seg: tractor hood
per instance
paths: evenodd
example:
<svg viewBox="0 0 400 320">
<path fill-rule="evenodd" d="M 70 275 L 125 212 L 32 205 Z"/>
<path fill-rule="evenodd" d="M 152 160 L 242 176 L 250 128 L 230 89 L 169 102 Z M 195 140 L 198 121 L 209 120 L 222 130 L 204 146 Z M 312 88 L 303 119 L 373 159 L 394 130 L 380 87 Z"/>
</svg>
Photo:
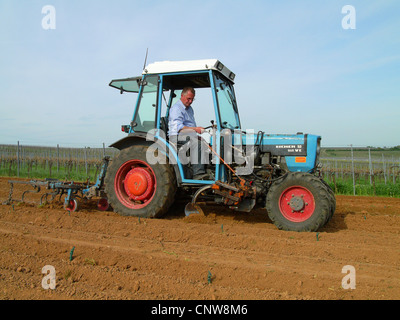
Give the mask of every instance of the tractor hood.
<svg viewBox="0 0 400 320">
<path fill-rule="evenodd" d="M 320 145 L 321 137 L 316 135 L 308 134 L 303 134 L 301 133 L 292 135 L 288 134 L 263 134 L 261 132 L 253 135 L 248 133 L 241 136 L 243 146 L 247 145 L 247 144 L 259 146 L 261 153 L 268 153 L 272 156 L 278 156 L 285 157 L 286 163 L 290 171 L 295 171 L 310 172 L 316 167 L 318 158 L 320 151 Z M 235 137 L 235 143 L 240 143 L 236 139 L 241 137 Z"/>
</svg>

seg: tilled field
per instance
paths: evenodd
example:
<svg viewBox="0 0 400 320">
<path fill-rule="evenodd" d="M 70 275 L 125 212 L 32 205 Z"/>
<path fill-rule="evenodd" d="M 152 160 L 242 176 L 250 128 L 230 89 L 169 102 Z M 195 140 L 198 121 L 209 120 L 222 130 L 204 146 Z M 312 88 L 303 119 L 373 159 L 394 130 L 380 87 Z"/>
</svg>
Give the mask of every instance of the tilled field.
<svg viewBox="0 0 400 320">
<path fill-rule="evenodd" d="M 203 207 L 204 215 L 184 216 L 183 204 L 177 203 L 163 219 L 142 219 L 120 216 L 116 213 L 98 211 L 94 202 L 86 202 L 79 212 L 68 213 L 59 202 L 41 207 L 31 204 L 0 205 L 0 299 L 34 299 L 38 300 L 57 299 L 179 300 L 184 299 L 214 300 L 225 299 L 234 300 L 347 299 L 400 299 L 400 199 L 364 197 L 337 196 L 337 210 L 329 224 L 318 233 L 301 233 L 280 231 L 269 220 L 265 210 L 258 210 L 252 213 L 237 213 L 218 207 Z M 44 266 L 53 266 L 56 274 L 55 289 L 45 289 L 41 282 L 47 276 L 41 271 Z M 342 288 L 342 279 L 350 274 L 341 272 L 344 266 L 354 266 L 356 289 Z M 8 178 L 0 178 L 0 202 L 7 200 L 9 192 Z"/>
</svg>

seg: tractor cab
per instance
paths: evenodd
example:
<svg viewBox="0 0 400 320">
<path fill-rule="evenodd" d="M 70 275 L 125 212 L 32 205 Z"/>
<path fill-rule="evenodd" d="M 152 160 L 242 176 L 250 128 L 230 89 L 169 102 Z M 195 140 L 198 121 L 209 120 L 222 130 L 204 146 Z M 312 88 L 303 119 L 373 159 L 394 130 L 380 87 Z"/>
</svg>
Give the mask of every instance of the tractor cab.
<svg viewBox="0 0 400 320">
<path fill-rule="evenodd" d="M 129 135 L 111 146 L 121 149 L 135 139 L 152 134 L 156 140 L 161 140 L 165 145 L 169 159 L 174 158 L 179 182 L 193 184 L 209 184 L 223 177 L 227 174 L 220 161 L 221 148 L 219 133 L 225 129 L 230 131 L 239 130 L 241 127 L 233 85 L 234 85 L 235 74 L 231 71 L 218 60 L 215 59 L 173 62 L 169 61 L 152 63 L 146 66 L 141 77 L 112 80 L 110 86 L 120 90 L 121 94 L 126 92 L 139 94 L 137 100 L 131 124 L 122 126 L 122 130 Z M 168 122 L 170 108 L 180 99 L 183 87 L 193 87 L 196 91 L 196 101 L 199 96 L 203 99 L 203 105 L 195 102 L 193 106 L 196 117 L 197 125 L 205 127 L 210 130 L 204 134 L 203 141 L 208 141 L 212 147 L 211 155 L 214 159 L 215 165 L 208 166 L 212 171 L 211 175 L 214 179 L 203 181 L 192 180 L 190 173 L 184 165 L 178 160 L 177 151 L 169 141 Z M 198 121 L 198 116 L 206 111 L 202 110 L 205 104 L 208 109 L 207 114 L 210 118 L 209 126 Z"/>
</svg>

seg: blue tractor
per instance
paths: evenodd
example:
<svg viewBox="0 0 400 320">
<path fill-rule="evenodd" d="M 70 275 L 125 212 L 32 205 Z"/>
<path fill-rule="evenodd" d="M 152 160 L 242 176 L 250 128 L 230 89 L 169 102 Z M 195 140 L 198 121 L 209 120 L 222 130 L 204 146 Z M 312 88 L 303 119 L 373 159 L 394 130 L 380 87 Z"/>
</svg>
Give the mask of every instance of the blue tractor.
<svg viewBox="0 0 400 320">
<path fill-rule="evenodd" d="M 309 134 L 268 134 L 263 131 L 244 130 L 241 126 L 234 88 L 235 74 L 217 59 L 204 60 L 155 62 L 146 66 L 141 76 L 129 78 L 112 80 L 109 85 L 122 93 L 136 92 L 138 96 L 132 120 L 129 125 L 123 125 L 122 130 L 128 135 L 110 146 L 120 150 L 119 154 L 113 158 L 106 173 L 105 188 L 109 203 L 117 213 L 127 216 L 158 218 L 166 213 L 177 197 L 181 198 L 183 193 L 191 197 L 185 209 L 186 216 L 200 211 L 199 201 L 217 203 L 242 212 L 249 212 L 255 208 L 265 208 L 269 217 L 279 229 L 291 231 L 317 231 L 331 219 L 336 207 L 335 195 L 330 187 L 319 175 L 319 160 L 321 137 Z M 213 110 L 210 116 L 211 124 L 204 135 L 184 140 L 180 143 L 170 141 L 168 133 L 168 120 L 170 108 L 180 98 L 183 87 L 192 87 L 199 91 L 208 97 Z M 191 173 L 191 162 L 182 160 L 181 154 L 189 155 L 194 149 L 185 148 L 185 141 L 197 141 L 204 146 L 208 178 L 204 180 L 194 180 Z"/>
</svg>

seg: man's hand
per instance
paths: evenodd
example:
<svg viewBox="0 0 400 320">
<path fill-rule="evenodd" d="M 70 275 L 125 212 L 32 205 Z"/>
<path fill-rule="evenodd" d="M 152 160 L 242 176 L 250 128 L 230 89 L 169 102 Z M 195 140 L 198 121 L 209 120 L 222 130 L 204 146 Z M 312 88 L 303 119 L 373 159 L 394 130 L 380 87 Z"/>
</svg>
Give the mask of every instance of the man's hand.
<svg viewBox="0 0 400 320">
<path fill-rule="evenodd" d="M 194 130 L 199 134 L 201 134 L 206 130 L 202 127 L 195 127 Z"/>
<path fill-rule="evenodd" d="M 186 127 L 186 126 L 182 128 L 180 132 L 185 131 L 189 131 L 194 130 L 196 133 L 201 134 L 206 130 L 202 127 Z"/>
</svg>

